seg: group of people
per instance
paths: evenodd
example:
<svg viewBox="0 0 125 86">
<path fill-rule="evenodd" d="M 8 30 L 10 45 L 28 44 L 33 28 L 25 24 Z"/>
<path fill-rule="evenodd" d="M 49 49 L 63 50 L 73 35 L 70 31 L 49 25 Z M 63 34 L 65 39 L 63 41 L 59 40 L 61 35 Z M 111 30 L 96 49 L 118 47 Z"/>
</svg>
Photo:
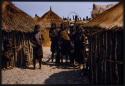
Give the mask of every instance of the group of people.
<svg viewBox="0 0 125 86">
<path fill-rule="evenodd" d="M 51 26 L 49 33 L 49 34 L 51 41 L 51 48 L 52 56 L 51 54 L 52 59 L 52 63 L 55 58 L 55 62 L 58 66 L 58 64 L 66 62 L 67 63 L 71 63 L 69 64 L 74 65 L 75 63 L 76 62 L 80 64 L 84 64 L 85 62 L 85 56 L 86 52 L 85 54 L 86 51 L 85 51 L 87 40 L 87 36 L 85 34 L 85 30 L 79 25 L 68 25 L 64 23 L 61 24 L 60 27 L 57 27 L 56 24 L 53 23 Z"/>
<path fill-rule="evenodd" d="M 81 25 L 70 25 L 70 26 L 64 23 L 61 24 L 60 27 L 57 27 L 56 24 L 52 23 L 51 26 L 49 33 L 49 36 L 51 40 L 51 48 L 52 56 L 51 54 L 52 60 L 53 63 L 54 61 L 54 59 L 57 65 L 61 63 L 64 63 L 64 60 L 67 63 L 71 63 L 69 64 L 74 65 L 75 62 L 78 62 L 80 64 L 84 64 L 85 62 L 85 54 L 86 39 L 87 41 L 84 29 L 81 29 L 83 28 L 79 26 Z M 39 25 L 35 25 L 34 30 L 31 37 L 31 41 L 33 49 L 33 67 L 35 70 L 36 66 L 36 60 L 38 60 L 39 64 L 39 68 L 41 69 L 42 60 L 43 56 L 43 52 L 42 41 L 44 40 L 40 30 L 40 26 Z M 4 59 L 3 61 L 5 65 L 3 66 L 7 67 L 7 65 L 11 64 L 7 62 L 11 62 L 9 58 L 15 55 L 10 55 L 14 53 L 10 53 L 8 52 L 13 52 L 11 40 L 6 41 L 5 39 L 4 43 L 4 46 L 3 46 L 5 49 L 4 55 Z"/>
</svg>

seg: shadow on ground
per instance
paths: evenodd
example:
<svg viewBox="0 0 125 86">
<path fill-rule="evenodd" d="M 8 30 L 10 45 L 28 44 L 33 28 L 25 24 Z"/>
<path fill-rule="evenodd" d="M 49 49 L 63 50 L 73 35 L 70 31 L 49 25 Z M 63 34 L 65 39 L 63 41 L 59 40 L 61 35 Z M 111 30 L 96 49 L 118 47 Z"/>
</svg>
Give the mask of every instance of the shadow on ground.
<svg viewBox="0 0 125 86">
<path fill-rule="evenodd" d="M 83 77 L 81 77 L 80 72 L 79 70 L 74 70 L 72 71 L 64 71 L 57 73 L 56 73 L 52 75 L 47 79 L 46 79 L 44 83 L 47 84 L 88 84 L 89 83 L 86 77 L 81 76 Z"/>
</svg>

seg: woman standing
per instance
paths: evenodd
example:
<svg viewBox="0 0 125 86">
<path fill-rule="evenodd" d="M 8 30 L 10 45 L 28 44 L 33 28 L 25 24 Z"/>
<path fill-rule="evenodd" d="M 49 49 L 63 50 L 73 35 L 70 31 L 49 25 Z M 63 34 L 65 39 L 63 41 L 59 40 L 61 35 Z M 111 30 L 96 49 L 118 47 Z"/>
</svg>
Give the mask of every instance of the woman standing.
<svg viewBox="0 0 125 86">
<path fill-rule="evenodd" d="M 41 69 L 41 64 L 43 56 L 43 50 L 42 45 L 43 37 L 40 30 L 40 26 L 39 25 L 35 25 L 33 35 L 31 41 L 33 44 L 33 62 L 34 70 L 36 65 L 36 60 L 40 61 L 39 62 L 39 69 Z"/>
</svg>

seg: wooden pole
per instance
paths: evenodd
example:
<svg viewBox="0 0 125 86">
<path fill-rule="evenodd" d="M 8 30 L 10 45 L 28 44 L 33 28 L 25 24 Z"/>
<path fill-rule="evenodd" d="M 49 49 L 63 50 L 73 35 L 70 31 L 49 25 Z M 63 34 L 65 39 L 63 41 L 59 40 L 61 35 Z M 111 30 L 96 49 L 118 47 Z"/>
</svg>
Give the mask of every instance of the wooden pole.
<svg viewBox="0 0 125 86">
<path fill-rule="evenodd" d="M 14 65 L 15 66 L 16 66 L 17 58 L 16 45 L 16 32 L 14 30 L 13 34 L 14 44 L 14 49 L 15 47 L 14 52 L 14 63 L 13 61 Z"/>
</svg>

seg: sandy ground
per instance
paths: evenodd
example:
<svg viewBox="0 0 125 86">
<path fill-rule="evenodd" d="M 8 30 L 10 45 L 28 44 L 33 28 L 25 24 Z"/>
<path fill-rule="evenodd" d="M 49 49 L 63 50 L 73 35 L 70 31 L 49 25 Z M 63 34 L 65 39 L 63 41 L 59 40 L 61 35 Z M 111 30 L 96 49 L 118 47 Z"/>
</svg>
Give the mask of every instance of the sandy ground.
<svg viewBox="0 0 125 86">
<path fill-rule="evenodd" d="M 63 65 L 62 66 L 58 66 L 58 67 L 54 65 L 55 64 L 48 62 L 50 63 L 43 64 L 41 69 L 38 69 L 38 63 L 37 65 L 37 69 L 33 70 L 31 67 L 31 69 L 27 69 L 15 68 L 8 70 L 2 70 L 2 84 L 87 84 L 88 82 L 86 78 L 85 77 L 81 77 L 80 72 L 77 68 L 72 67 Z M 51 52 L 50 51 L 49 52 L 50 48 L 44 47 L 44 56 L 44 60 L 46 60 L 45 58 L 48 58 L 50 56 Z M 33 65 L 29 66 L 32 67 L 32 66 Z"/>
</svg>

